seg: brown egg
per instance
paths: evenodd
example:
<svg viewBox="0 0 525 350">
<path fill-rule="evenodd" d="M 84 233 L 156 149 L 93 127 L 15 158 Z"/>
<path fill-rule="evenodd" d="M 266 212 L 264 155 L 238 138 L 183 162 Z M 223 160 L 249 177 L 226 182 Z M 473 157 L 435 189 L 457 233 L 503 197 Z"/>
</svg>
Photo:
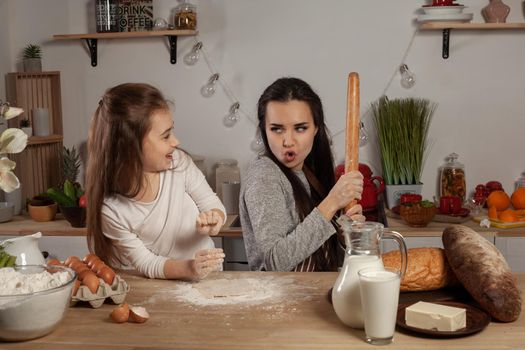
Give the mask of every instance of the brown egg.
<svg viewBox="0 0 525 350">
<path fill-rule="evenodd" d="M 130 315 L 130 320 L 137 323 L 142 323 L 146 322 L 149 318 L 150 317 L 148 312 L 147 311 L 144 307 L 136 306 L 130 306 L 130 312 L 129 317 Z"/>
<path fill-rule="evenodd" d="M 109 267 L 108 266 L 104 266 L 99 270 L 98 275 L 103 281 L 110 285 L 112 285 L 113 282 L 115 277 L 115 272 Z"/>
<path fill-rule="evenodd" d="M 50 266 L 55 266 L 53 265 L 60 266 L 64 266 L 64 264 L 63 264 L 57 259 L 51 259 L 47 261 L 47 265 Z"/>
<path fill-rule="evenodd" d="M 79 279 L 75 280 L 72 290 L 72 296 L 75 296 L 79 288 L 81 283 Z"/>
<path fill-rule="evenodd" d="M 98 273 L 98 272 L 101 268 L 106 266 L 106 265 L 102 260 L 98 260 L 100 261 L 95 262 L 91 265 L 91 269 L 96 273 Z"/>
<path fill-rule="evenodd" d="M 118 323 L 122 323 L 128 321 L 130 313 L 129 307 L 127 303 L 125 303 L 118 306 L 111 312 L 110 316 L 112 320 Z"/>
<path fill-rule="evenodd" d="M 81 271 L 77 273 L 78 275 L 78 279 L 81 281 L 83 281 L 86 275 L 91 274 L 91 275 L 95 275 L 93 271 L 92 272 L 89 268 L 85 268 L 87 269 Z"/>
<path fill-rule="evenodd" d="M 78 257 L 74 256 L 70 256 L 67 258 L 66 259 L 64 263 L 66 266 L 71 267 L 72 262 L 75 261 L 80 261 L 80 259 Z"/>
<path fill-rule="evenodd" d="M 91 292 L 95 294 L 96 293 L 99 286 L 100 282 L 98 278 L 95 274 L 91 273 L 92 274 L 87 274 L 83 276 L 82 284 L 86 286 Z"/>
<path fill-rule="evenodd" d="M 79 261 L 73 261 L 69 267 L 76 271 L 77 273 L 79 272 L 81 268 L 85 267 L 88 268 L 86 264 L 83 263 L 85 262 Z"/>
</svg>

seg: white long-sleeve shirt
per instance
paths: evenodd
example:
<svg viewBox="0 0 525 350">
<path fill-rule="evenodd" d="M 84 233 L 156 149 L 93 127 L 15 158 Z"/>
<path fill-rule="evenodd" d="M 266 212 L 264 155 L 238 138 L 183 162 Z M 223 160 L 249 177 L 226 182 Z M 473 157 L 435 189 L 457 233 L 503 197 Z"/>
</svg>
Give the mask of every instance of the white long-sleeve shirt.
<svg viewBox="0 0 525 350">
<path fill-rule="evenodd" d="M 105 198 L 102 209 L 102 221 L 101 225 L 103 234 L 111 240 L 115 248 L 115 253 L 120 262 L 112 261 L 111 263 L 117 266 L 134 269 L 151 278 L 165 278 L 164 271 L 164 265 L 167 259 L 193 259 L 196 252 L 202 249 L 214 248 L 214 244 L 209 236 L 201 235 L 196 232 L 196 220 L 199 213 L 216 208 L 222 211 L 226 217 L 225 208 L 207 183 L 203 174 L 191 160 L 189 156 L 183 155 L 178 157 L 174 155 L 174 159 L 186 159 L 177 169 L 160 172 L 160 182 L 158 194 L 152 202 L 144 203 L 119 195 Z"/>
</svg>

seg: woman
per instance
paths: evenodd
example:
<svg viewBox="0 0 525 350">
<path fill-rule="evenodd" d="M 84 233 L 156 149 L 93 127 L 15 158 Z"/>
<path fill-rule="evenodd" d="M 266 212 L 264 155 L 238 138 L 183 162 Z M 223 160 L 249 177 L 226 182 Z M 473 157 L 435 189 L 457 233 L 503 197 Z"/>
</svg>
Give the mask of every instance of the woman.
<svg viewBox="0 0 525 350">
<path fill-rule="evenodd" d="M 86 177 L 88 241 L 89 248 L 103 260 L 115 267 L 132 268 L 151 278 L 159 278 L 193 280 L 203 278 L 210 272 L 221 268 L 224 256 L 222 249 L 215 249 L 213 242 L 209 236 L 217 234 L 225 219 L 225 209 L 189 156 L 178 148 L 179 142 L 173 133 L 173 120 L 168 104 L 160 92 L 150 85 L 127 83 L 108 89 L 99 104 L 91 124 L 88 140 L 89 159 Z"/>
<path fill-rule="evenodd" d="M 363 176 L 357 171 L 346 173 L 336 182 L 334 172 L 333 157 L 325 124 L 321 100 L 306 82 L 296 78 L 280 78 L 265 90 L 258 102 L 258 126 L 266 151 L 252 163 L 242 182 L 240 210 L 245 246 L 251 270 L 292 271 L 336 271 L 342 261 L 344 250 L 339 245 L 336 227 L 332 222 L 338 211 L 355 199 L 360 199 L 363 186 Z M 344 214 L 355 220 L 364 220 L 361 205 L 355 205 Z"/>
</svg>

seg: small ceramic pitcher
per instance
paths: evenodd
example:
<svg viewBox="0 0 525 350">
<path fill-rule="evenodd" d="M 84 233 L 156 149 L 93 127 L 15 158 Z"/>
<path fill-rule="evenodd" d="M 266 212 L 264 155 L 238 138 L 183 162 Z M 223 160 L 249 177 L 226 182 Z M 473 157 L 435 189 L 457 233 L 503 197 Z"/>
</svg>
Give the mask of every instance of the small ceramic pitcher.
<svg viewBox="0 0 525 350">
<path fill-rule="evenodd" d="M 4 248 L 5 252 L 13 256 L 17 257 L 16 261 L 16 265 L 45 265 L 45 260 L 39 248 L 38 242 L 42 235 L 41 232 L 39 232 L 32 235 L 23 236 L 7 239 L 1 242 L 0 243 Z"/>
</svg>

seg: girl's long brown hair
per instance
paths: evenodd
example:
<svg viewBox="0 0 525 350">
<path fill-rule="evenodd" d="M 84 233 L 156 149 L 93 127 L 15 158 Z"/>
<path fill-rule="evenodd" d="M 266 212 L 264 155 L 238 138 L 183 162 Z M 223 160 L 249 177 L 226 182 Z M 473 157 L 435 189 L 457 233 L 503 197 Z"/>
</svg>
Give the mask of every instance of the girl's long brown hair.
<svg viewBox="0 0 525 350">
<path fill-rule="evenodd" d="M 170 109 L 167 102 L 159 90 L 147 84 L 133 83 L 126 83 L 108 89 L 100 101 L 91 123 L 88 138 L 88 160 L 86 174 L 87 217 L 87 231 L 88 247 L 91 252 L 95 252 L 105 263 L 111 263 L 115 261 L 115 256 L 110 240 L 103 235 L 101 228 L 101 210 L 104 198 L 118 194 L 131 198 L 137 195 L 143 182 L 142 141 L 151 127 L 150 116 L 156 111 Z"/>
</svg>

